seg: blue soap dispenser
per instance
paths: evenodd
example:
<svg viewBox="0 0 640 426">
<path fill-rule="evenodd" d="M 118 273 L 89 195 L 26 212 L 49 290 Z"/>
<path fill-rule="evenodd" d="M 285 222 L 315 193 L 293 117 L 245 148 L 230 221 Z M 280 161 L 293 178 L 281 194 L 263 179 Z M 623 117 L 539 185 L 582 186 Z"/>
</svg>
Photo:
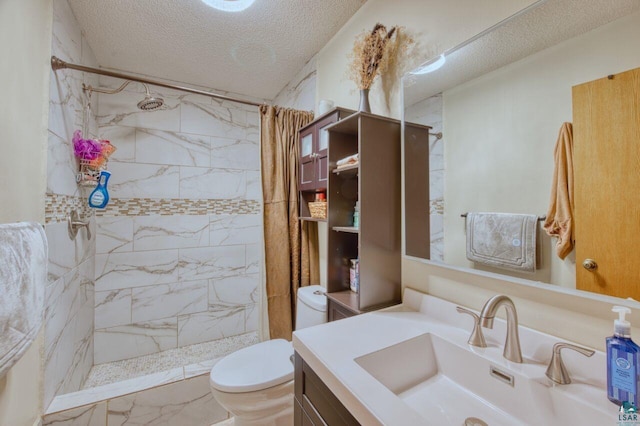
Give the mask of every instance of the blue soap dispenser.
<svg viewBox="0 0 640 426">
<path fill-rule="evenodd" d="M 636 408 L 638 407 L 638 389 L 640 358 L 640 348 L 636 343 L 631 340 L 631 326 L 629 322 L 625 320 L 625 315 L 631 313 L 630 309 L 622 306 L 613 306 L 612 311 L 619 314 L 619 319 L 614 321 L 614 335 L 606 339 L 607 365 L 607 389 L 608 399 L 620 407 L 632 405 Z"/>
<path fill-rule="evenodd" d="M 90 207 L 95 208 L 99 208 L 101 209 L 106 207 L 109 201 L 109 195 L 107 189 L 107 184 L 110 177 L 111 173 L 107 171 L 101 171 L 100 175 L 99 175 L 97 187 L 90 194 L 88 202 Z"/>
</svg>

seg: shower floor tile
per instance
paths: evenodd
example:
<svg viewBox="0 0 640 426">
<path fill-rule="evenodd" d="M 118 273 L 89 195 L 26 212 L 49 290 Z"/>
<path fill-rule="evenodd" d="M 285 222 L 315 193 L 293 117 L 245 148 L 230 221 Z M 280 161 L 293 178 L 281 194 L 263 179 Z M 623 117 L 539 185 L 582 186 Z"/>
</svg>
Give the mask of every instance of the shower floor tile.
<svg viewBox="0 0 640 426">
<path fill-rule="evenodd" d="M 82 389 L 87 389 L 159 372 L 217 359 L 242 348 L 258 343 L 259 339 L 256 332 L 221 339 L 210 342 L 201 343 L 164 351 L 158 353 L 125 360 L 118 361 L 96 365 L 91 369 Z"/>
</svg>

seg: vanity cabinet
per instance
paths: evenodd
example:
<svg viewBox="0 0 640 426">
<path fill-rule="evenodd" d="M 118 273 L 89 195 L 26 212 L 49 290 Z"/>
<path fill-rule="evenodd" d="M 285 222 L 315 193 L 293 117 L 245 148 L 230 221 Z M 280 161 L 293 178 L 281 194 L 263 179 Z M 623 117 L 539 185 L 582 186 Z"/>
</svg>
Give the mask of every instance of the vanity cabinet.
<svg viewBox="0 0 640 426">
<path fill-rule="evenodd" d="M 351 414 L 311 368 L 304 361 L 296 351 L 294 361 L 295 366 L 294 381 L 295 394 L 294 403 L 294 426 L 352 426 L 359 425 L 358 421 Z"/>
<path fill-rule="evenodd" d="M 299 189 L 302 191 L 314 191 L 325 190 L 327 186 L 328 163 L 327 165 L 328 137 L 325 128 L 330 125 L 353 113 L 354 111 L 341 108 L 334 108 L 299 130 L 300 142 L 300 160 Z"/>
<path fill-rule="evenodd" d="M 327 265 L 328 319 L 333 320 L 399 303 L 401 299 L 401 126 L 400 121 L 363 112 L 359 112 L 327 127 L 329 176 L 327 189 L 328 209 Z M 359 259 L 359 293 L 352 293 L 349 287 L 349 259 Z M 337 161 L 358 153 L 359 163 L 337 169 Z M 356 201 L 359 201 L 359 226 L 353 226 L 353 214 Z"/>
</svg>

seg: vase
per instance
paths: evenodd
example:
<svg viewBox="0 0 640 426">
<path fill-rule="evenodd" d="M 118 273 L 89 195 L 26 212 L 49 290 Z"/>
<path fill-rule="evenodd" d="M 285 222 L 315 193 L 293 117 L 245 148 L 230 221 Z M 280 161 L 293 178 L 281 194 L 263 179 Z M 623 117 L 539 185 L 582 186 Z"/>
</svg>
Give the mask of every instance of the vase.
<svg viewBox="0 0 640 426">
<path fill-rule="evenodd" d="M 371 110 L 369 102 L 369 89 L 361 89 L 360 92 L 360 101 L 358 109 L 359 110 L 357 111 L 370 113 L 372 111 Z"/>
</svg>

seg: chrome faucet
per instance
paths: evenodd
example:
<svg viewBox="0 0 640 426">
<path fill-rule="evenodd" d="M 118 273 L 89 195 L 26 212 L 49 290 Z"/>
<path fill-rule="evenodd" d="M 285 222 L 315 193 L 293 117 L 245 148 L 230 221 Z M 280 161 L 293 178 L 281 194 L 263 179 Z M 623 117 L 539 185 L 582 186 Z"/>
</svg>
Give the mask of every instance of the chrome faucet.
<svg viewBox="0 0 640 426">
<path fill-rule="evenodd" d="M 456 308 L 457 312 L 461 313 L 466 314 L 472 317 L 474 322 L 472 331 L 467 343 L 470 345 L 483 348 L 487 347 L 487 345 L 480 324 L 480 317 L 474 312 L 462 307 L 458 306 Z"/>
<path fill-rule="evenodd" d="M 559 342 L 553 346 L 552 356 L 546 372 L 547 377 L 556 383 L 561 384 L 570 384 L 571 380 L 570 376 L 563 362 L 561 355 L 561 350 L 565 348 L 574 350 L 585 356 L 590 357 L 596 352 L 593 350 L 577 346 L 572 344 Z"/>
<path fill-rule="evenodd" d="M 492 329 L 495 316 L 498 308 L 504 305 L 507 315 L 507 331 L 503 355 L 507 359 L 513 362 L 519 363 L 523 363 L 520 345 L 518 330 L 518 323 L 516 309 L 514 303 L 509 297 L 502 295 L 496 295 L 486 302 L 480 314 L 480 326 Z"/>
</svg>

